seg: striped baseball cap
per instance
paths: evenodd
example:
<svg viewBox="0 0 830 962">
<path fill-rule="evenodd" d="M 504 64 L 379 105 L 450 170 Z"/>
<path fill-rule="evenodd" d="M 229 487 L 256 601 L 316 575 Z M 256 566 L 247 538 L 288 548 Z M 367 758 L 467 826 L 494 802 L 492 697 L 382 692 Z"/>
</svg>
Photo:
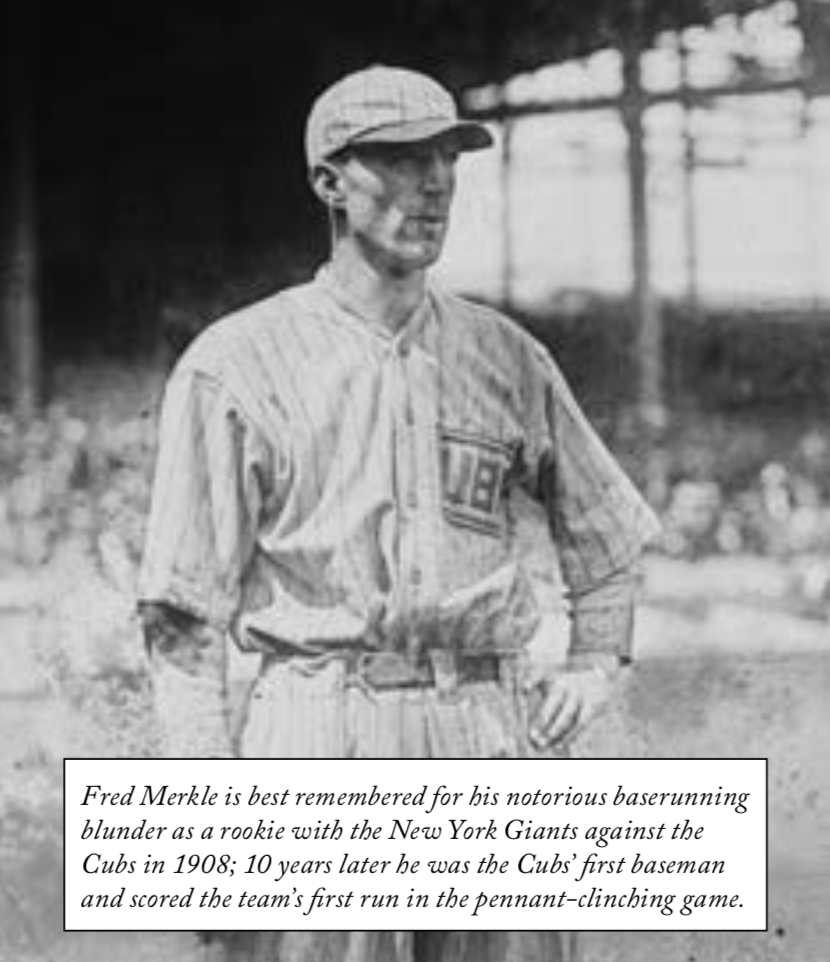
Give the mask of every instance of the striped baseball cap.
<svg viewBox="0 0 830 962">
<path fill-rule="evenodd" d="M 481 123 L 459 119 L 453 96 L 437 82 L 424 74 L 406 69 L 378 65 L 348 75 L 324 91 L 314 103 L 307 121 L 305 142 L 307 163 L 310 168 L 353 143 L 397 143 L 422 141 L 453 133 L 462 152 L 486 148 L 492 144 L 492 136 Z"/>
</svg>

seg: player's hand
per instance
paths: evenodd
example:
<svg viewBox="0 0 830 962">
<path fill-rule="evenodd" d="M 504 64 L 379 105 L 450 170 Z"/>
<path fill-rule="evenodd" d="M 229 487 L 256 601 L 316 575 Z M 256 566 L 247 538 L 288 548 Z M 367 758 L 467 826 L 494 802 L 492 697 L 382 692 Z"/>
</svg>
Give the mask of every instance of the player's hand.
<svg viewBox="0 0 830 962">
<path fill-rule="evenodd" d="M 566 666 L 548 664 L 540 660 L 532 660 L 527 667 L 523 685 L 529 704 L 528 737 L 533 747 L 538 750 L 545 750 L 572 738 L 599 712 L 610 696 L 619 668 L 617 656 L 599 656 L 588 658 L 584 657 Z"/>
</svg>

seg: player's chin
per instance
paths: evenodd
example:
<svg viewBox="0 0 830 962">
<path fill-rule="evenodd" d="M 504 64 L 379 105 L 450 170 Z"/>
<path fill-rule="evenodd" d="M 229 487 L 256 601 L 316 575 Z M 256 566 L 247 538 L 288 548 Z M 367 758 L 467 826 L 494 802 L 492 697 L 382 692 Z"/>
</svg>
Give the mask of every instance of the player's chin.
<svg viewBox="0 0 830 962">
<path fill-rule="evenodd" d="M 415 270 L 428 268 L 438 261 L 443 251 L 444 245 L 444 237 L 434 237 L 408 241 L 399 251 L 400 261 L 408 270 Z"/>
</svg>

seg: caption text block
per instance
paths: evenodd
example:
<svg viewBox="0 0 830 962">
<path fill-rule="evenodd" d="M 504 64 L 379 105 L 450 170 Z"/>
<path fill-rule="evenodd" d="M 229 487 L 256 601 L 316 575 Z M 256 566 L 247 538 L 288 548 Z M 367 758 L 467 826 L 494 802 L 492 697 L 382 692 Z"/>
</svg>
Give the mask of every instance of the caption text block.
<svg viewBox="0 0 830 962">
<path fill-rule="evenodd" d="M 764 930 L 766 923 L 766 760 L 665 760 L 203 760 L 67 759 L 65 763 L 65 926 L 67 930 L 258 930 L 565 929 Z"/>
</svg>

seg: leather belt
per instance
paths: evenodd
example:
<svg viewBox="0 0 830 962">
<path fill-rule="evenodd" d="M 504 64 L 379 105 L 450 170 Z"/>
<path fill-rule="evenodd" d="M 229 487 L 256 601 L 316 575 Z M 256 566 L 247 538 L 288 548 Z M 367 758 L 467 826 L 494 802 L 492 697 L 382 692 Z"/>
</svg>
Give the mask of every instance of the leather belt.
<svg viewBox="0 0 830 962">
<path fill-rule="evenodd" d="M 472 655 L 466 656 L 450 650 L 434 648 L 429 649 L 416 659 L 402 652 L 383 652 L 351 651 L 345 654 L 347 683 L 362 683 L 374 689 L 423 688 L 435 688 L 439 690 L 452 690 L 460 685 L 481 682 L 499 682 L 501 657 L 490 654 Z"/>
</svg>

